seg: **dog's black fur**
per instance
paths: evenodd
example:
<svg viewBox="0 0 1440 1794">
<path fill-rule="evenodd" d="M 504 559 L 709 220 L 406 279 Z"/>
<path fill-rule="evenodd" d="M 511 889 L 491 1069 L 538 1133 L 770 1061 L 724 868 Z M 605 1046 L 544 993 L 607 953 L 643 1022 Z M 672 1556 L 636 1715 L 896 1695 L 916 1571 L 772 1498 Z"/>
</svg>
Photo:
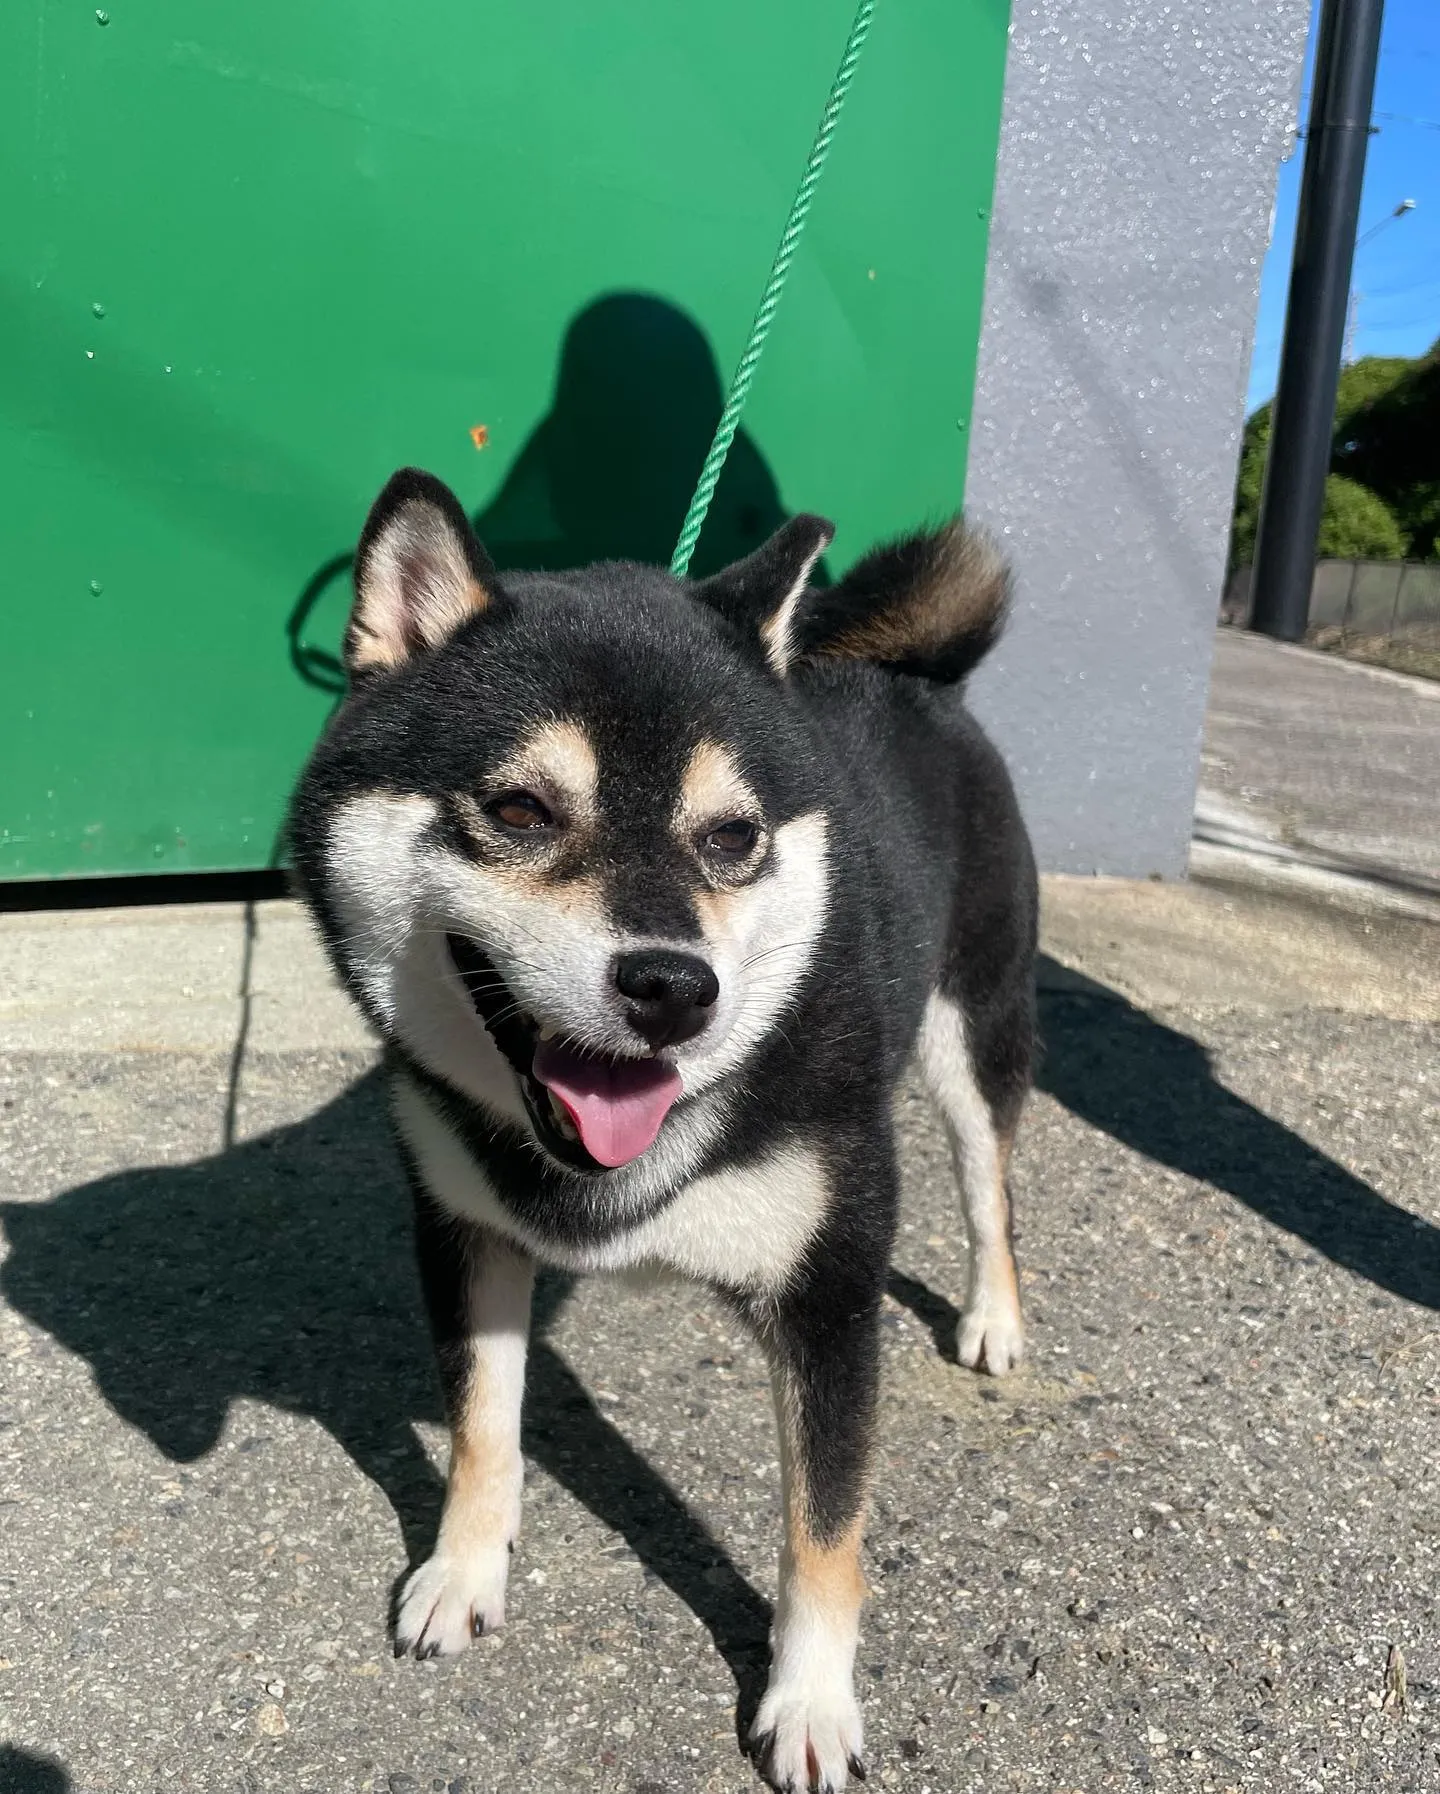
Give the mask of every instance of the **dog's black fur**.
<svg viewBox="0 0 1440 1794">
<path fill-rule="evenodd" d="M 818 519 L 798 517 L 746 562 L 692 585 L 651 568 L 613 563 L 572 573 L 497 575 L 451 494 L 426 476 L 407 471 L 390 483 L 367 523 L 356 564 L 360 598 L 347 643 L 354 688 L 315 753 L 294 800 L 290 832 L 296 871 L 350 991 L 386 1036 L 391 1065 L 486 1178 L 528 1252 L 598 1253 L 664 1212 L 693 1180 L 755 1166 L 800 1141 L 825 1167 L 825 1210 L 786 1275 L 768 1286 L 724 1275 L 722 1242 L 710 1283 L 752 1326 L 796 1394 L 803 1525 L 812 1543 L 831 1549 L 856 1525 L 875 1409 L 878 1311 L 896 1220 L 897 1178 L 889 1109 L 933 998 L 947 999 L 962 1017 L 972 1076 L 1004 1156 L 1029 1084 L 1033 1040 L 1034 866 L 1009 778 L 957 686 L 999 633 L 1006 595 L 1002 568 L 960 524 L 877 551 L 832 588 L 795 593 L 830 532 Z M 699 872 L 673 825 L 676 794 L 701 743 L 722 743 L 757 799 L 765 837 L 739 883 L 763 893 L 785 825 L 819 813 L 827 829 L 824 913 L 808 956 L 763 1035 L 721 1082 L 725 1120 L 682 1176 L 616 1204 L 614 1173 L 494 1112 L 399 1026 L 355 955 L 354 908 L 339 901 L 335 817 L 379 792 L 427 801 L 422 849 L 490 878 L 512 846 L 476 832 L 471 797 L 544 719 L 576 719 L 601 770 L 603 813 L 595 834 L 557 839 L 545 878 L 556 903 L 598 878 L 615 936 L 672 942 L 703 957 L 709 950 L 699 891 L 733 875 Z M 421 1268 L 453 1415 L 466 1407 L 473 1268 L 502 1243 L 433 1187 L 415 1150 L 407 1148 L 416 1194 Z M 378 549 L 421 507 L 426 530 L 453 537 L 473 609 L 462 621 L 426 613 L 426 568 L 386 611 L 366 599 Z M 496 1007 L 475 1005 L 512 1064 L 529 1050 Z M 402 584 L 434 545 L 424 533 L 390 558 Z M 663 1128 L 684 1126 L 684 1096 Z"/>
</svg>

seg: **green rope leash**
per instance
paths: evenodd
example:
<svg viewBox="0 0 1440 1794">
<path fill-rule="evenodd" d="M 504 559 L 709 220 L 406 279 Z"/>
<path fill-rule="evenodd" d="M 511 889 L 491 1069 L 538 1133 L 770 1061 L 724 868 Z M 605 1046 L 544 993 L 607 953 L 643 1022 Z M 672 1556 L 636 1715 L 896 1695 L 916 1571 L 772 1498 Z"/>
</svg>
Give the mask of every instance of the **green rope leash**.
<svg viewBox="0 0 1440 1794">
<path fill-rule="evenodd" d="M 876 0 L 861 0 L 844 51 L 741 359 L 733 376 L 726 402 L 672 557 L 670 572 L 680 578 L 686 574 L 739 422 L 811 205 L 831 144 L 831 140 L 870 27 Z"/>
</svg>

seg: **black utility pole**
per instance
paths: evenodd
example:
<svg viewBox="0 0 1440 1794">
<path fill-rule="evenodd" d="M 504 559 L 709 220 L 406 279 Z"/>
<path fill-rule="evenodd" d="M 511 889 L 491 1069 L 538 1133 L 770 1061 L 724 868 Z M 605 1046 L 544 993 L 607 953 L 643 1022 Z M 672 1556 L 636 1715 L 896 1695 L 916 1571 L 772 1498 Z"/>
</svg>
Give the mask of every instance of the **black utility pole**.
<svg viewBox="0 0 1440 1794">
<path fill-rule="evenodd" d="M 1383 10 L 1383 0 L 1323 0 L 1284 338 L 1255 547 L 1252 628 L 1284 640 L 1299 640 L 1305 631 L 1329 457 Z"/>
</svg>

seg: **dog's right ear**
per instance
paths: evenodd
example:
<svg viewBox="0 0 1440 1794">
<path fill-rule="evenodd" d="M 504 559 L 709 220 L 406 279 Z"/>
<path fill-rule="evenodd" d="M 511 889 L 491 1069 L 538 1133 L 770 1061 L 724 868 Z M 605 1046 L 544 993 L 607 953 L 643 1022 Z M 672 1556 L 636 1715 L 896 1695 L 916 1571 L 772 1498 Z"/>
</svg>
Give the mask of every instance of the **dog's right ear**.
<svg viewBox="0 0 1440 1794">
<path fill-rule="evenodd" d="M 370 511 L 354 558 L 355 599 L 344 641 L 344 663 L 352 678 L 395 668 L 417 655 L 432 651 L 472 617 L 497 611 L 505 602 L 494 568 L 454 494 L 440 479 L 411 467 L 394 473 Z"/>
<path fill-rule="evenodd" d="M 693 595 L 727 620 L 778 676 L 784 677 L 795 655 L 795 627 L 799 609 L 806 597 L 808 577 L 834 537 L 834 526 L 825 519 L 804 513 L 788 520 L 758 550 L 693 586 Z"/>
</svg>

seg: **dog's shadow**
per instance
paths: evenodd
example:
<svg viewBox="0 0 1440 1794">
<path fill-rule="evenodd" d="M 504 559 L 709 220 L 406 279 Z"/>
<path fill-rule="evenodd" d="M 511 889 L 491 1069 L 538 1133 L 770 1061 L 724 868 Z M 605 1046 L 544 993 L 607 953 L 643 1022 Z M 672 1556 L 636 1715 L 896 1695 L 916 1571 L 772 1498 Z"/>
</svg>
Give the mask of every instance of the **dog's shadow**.
<svg viewBox="0 0 1440 1794">
<path fill-rule="evenodd" d="M 246 1397 L 316 1419 L 390 1499 L 412 1564 L 431 1550 L 443 1491 L 412 1423 L 442 1418 L 410 1245 L 410 1205 L 389 1133 L 378 1073 L 372 1073 L 312 1117 L 195 1164 L 123 1172 L 70 1190 L 49 1203 L 0 1205 L 11 1254 L 0 1270 L 0 1288 L 10 1303 L 90 1364 L 105 1400 L 175 1462 L 193 1462 L 216 1444 L 233 1401 Z M 701 1618 L 736 1678 L 741 1725 L 753 1714 L 766 1669 L 769 1608 L 675 1491 L 602 1414 L 546 1335 L 569 1291 L 566 1280 L 545 1276 L 538 1285 L 524 1432 L 525 1453 L 630 1545 L 642 1564 Z"/>
<path fill-rule="evenodd" d="M 67 1794 L 72 1786 L 71 1779 L 63 1766 L 50 1757 L 31 1752 L 13 1744 L 0 1743 L 0 1794 Z"/>
<path fill-rule="evenodd" d="M 442 1490 L 412 1426 L 442 1413 L 411 1260 L 408 1201 L 390 1137 L 377 1074 L 373 1073 L 311 1117 L 192 1165 L 127 1171 L 70 1190 L 48 1203 L 0 1205 L 11 1254 L 0 1270 L 0 1288 L 12 1305 L 90 1363 L 105 1399 L 174 1461 L 194 1461 L 216 1444 L 234 1400 L 247 1397 L 317 1419 L 394 1505 L 412 1563 L 431 1548 Z M 1440 1309 L 1440 1230 L 1389 1202 L 1340 1164 L 1222 1085 L 1203 1046 L 1095 984 L 1042 998 L 1045 1049 L 1037 1083 L 1080 1117 L 1153 1159 L 1211 1183 L 1347 1269 L 1416 1303 Z M 542 1279 L 537 1297 L 524 1435 L 526 1454 L 631 1546 L 640 1561 L 703 1621 L 735 1676 L 742 1733 L 757 1703 L 766 1667 L 769 1608 L 683 1501 L 598 1409 L 547 1335 L 569 1289 L 564 1280 Z M 894 1271 L 890 1292 L 928 1325 L 943 1356 L 954 1361 L 957 1309 L 917 1278 Z"/>
<path fill-rule="evenodd" d="M 1047 961 L 1047 989 L 1041 996 L 1042 1051 L 1035 1082 L 1079 1118 L 1147 1157 L 1230 1195 L 1266 1221 L 1354 1275 L 1417 1305 L 1440 1310 L 1440 1227 L 1392 1202 L 1341 1163 L 1226 1086 L 1207 1048 L 1199 1040 L 1151 1016 L 1109 987 Z"/>
<path fill-rule="evenodd" d="M 1440 1228 L 1385 1198 L 1351 1170 L 1224 1085 L 1204 1044 L 1144 1012 L 1112 988 L 1042 958 L 1042 990 L 1039 1003 L 1041 1047 L 1034 1082 L 1079 1119 L 1150 1159 L 1215 1187 L 1341 1268 L 1418 1305 L 1440 1310 Z M 955 1364 L 960 1313 L 951 1302 L 911 1275 L 892 1269 L 889 1293 L 927 1326 L 941 1355 Z M 1022 1266 L 1026 1213 L 1023 1202 L 1016 1217 Z M 1044 1201 L 1042 1168 L 1034 1201 Z"/>
</svg>

